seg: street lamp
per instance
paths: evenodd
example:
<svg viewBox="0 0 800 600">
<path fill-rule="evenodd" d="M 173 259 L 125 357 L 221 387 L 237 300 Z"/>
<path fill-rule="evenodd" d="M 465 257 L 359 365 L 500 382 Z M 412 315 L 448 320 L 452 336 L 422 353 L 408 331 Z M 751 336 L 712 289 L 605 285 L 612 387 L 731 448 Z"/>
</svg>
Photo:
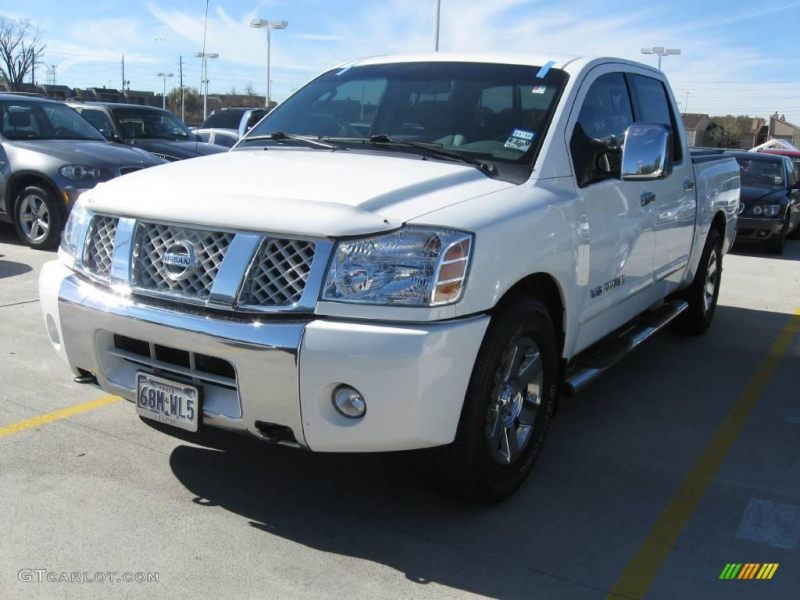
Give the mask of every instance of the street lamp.
<svg viewBox="0 0 800 600">
<path fill-rule="evenodd" d="M 434 52 L 439 52 L 439 38 L 440 18 L 441 0 L 435 0 L 434 21 Z"/>
<path fill-rule="evenodd" d="M 270 31 L 273 29 L 284 29 L 288 27 L 288 21 L 271 21 L 260 19 L 252 19 L 249 25 L 253 28 L 261 28 L 266 30 L 267 38 L 266 71 L 266 80 L 265 103 L 266 108 L 270 109 L 270 100 L 271 94 L 270 83 L 270 48 L 271 38 Z"/>
<path fill-rule="evenodd" d="M 166 109 L 166 77 L 172 78 L 174 75 L 171 73 L 160 72 L 156 75 L 163 78 L 163 84 L 162 105 L 162 109 Z"/>
<path fill-rule="evenodd" d="M 201 74 L 202 72 L 201 87 L 204 93 L 203 108 L 203 120 L 205 121 L 207 113 L 208 82 L 209 84 L 208 75 L 208 59 L 214 59 L 219 58 L 219 53 L 213 53 L 195 52 L 194 56 L 202 59 Z"/>
<path fill-rule="evenodd" d="M 658 55 L 658 69 L 661 70 L 661 61 L 663 56 L 674 55 L 681 55 L 681 49 L 667 49 L 663 47 L 653 47 L 651 48 L 642 48 L 641 51 L 642 54 L 654 54 Z"/>
</svg>

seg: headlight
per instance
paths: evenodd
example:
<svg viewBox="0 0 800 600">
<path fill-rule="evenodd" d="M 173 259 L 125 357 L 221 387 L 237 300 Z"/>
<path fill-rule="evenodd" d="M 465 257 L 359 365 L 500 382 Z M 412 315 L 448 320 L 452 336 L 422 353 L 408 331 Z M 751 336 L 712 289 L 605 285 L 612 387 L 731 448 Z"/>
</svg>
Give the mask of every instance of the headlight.
<svg viewBox="0 0 800 600">
<path fill-rule="evenodd" d="M 68 165 L 60 168 L 59 173 L 64 177 L 71 180 L 80 181 L 97 181 L 102 177 L 103 173 L 100 168 L 80 165 Z"/>
<path fill-rule="evenodd" d="M 76 257 L 78 245 L 82 233 L 89 223 L 90 215 L 86 209 L 83 202 L 79 200 L 73 207 L 70 214 L 62 236 L 61 245 L 61 251 L 73 259 Z"/>
<path fill-rule="evenodd" d="M 415 306 L 433 306 L 453 303 L 460 298 L 465 282 L 473 238 L 472 234 L 453 230 L 417 227 L 407 227 L 391 233 L 371 237 L 338 242 L 324 288 L 322 299 L 343 302 Z"/>
<path fill-rule="evenodd" d="M 780 205 L 766 205 L 762 207 L 763 209 L 763 216 L 768 217 L 774 217 L 778 215 L 781 209 Z"/>
</svg>

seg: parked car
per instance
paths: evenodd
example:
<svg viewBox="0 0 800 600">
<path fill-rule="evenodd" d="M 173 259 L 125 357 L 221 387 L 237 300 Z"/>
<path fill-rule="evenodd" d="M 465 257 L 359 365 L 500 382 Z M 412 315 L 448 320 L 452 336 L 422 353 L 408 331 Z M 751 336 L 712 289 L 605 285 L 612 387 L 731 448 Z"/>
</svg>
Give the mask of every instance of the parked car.
<svg viewBox="0 0 800 600">
<path fill-rule="evenodd" d="M 0 94 L 0 220 L 14 224 L 21 240 L 32 247 L 42 249 L 55 248 L 69 212 L 81 193 L 115 177 L 165 162 L 146 152 L 110 143 L 72 109 L 60 102 L 17 94 Z"/>
<path fill-rule="evenodd" d="M 742 183 L 738 225 L 736 239 L 737 244 L 763 244 L 768 251 L 778 255 L 783 254 L 787 238 L 796 237 L 800 231 L 800 175 L 791 158 L 787 156 L 764 151 L 759 153 L 749 152 L 730 152 L 726 153 L 735 157 L 740 167 Z"/>
<path fill-rule="evenodd" d="M 224 148 L 203 142 L 187 128 L 183 122 L 170 112 L 159 108 L 139 105 L 104 102 L 84 102 L 70 101 L 69 105 L 77 111 L 103 134 L 109 140 L 142 148 L 170 162 L 190 158 L 223 152 Z"/>
<path fill-rule="evenodd" d="M 270 111 L 262 108 L 242 107 L 227 107 L 213 111 L 204 121 L 198 130 L 206 130 L 210 129 L 219 130 L 226 130 L 237 135 L 240 139 L 245 134 Z"/>
<path fill-rule="evenodd" d="M 740 187 L 737 161 L 721 153 L 692 157 L 667 80 L 658 69 L 621 59 L 439 53 L 367 59 L 323 73 L 275 108 L 228 153 L 169 165 L 103 186 L 82 199 L 58 261 L 45 265 L 40 280 L 41 307 L 55 350 L 77 375 L 133 402 L 138 415 L 190 431 L 217 427 L 320 452 L 367 452 L 425 449 L 429 471 L 440 486 L 481 503 L 503 500 L 525 480 L 540 452 L 562 392 L 572 395 L 669 322 L 690 335 L 703 333 L 712 322 L 720 289 L 723 258 L 734 238 Z M 83 253 L 83 241 L 100 252 Z"/>
<path fill-rule="evenodd" d="M 201 141 L 211 144 L 232 148 L 239 141 L 239 135 L 235 131 L 226 129 L 196 129 L 192 132 L 199 137 Z"/>
<path fill-rule="evenodd" d="M 772 154 L 777 155 L 786 156 L 790 157 L 795 165 L 800 169 L 800 152 L 790 150 L 770 149 L 766 149 L 758 151 L 767 154 Z"/>
</svg>

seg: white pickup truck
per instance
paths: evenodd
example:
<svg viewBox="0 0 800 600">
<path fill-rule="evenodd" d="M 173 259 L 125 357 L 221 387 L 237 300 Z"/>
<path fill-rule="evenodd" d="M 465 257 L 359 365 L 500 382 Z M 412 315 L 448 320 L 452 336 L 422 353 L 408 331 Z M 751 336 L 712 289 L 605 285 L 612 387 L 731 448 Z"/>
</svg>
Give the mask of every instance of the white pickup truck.
<svg viewBox="0 0 800 600">
<path fill-rule="evenodd" d="M 620 59 L 442 53 L 365 59 L 323 73 L 282 102 L 228 153 L 156 167 L 104 183 L 85 193 L 72 211 L 57 260 L 46 264 L 40 279 L 41 304 L 51 343 L 77 378 L 132 401 L 140 416 L 192 431 L 213 426 L 319 452 L 364 452 L 422 449 L 435 482 L 462 497 L 482 502 L 499 502 L 521 485 L 539 454 L 561 394 L 575 392 L 668 322 L 690 335 L 702 333 L 714 317 L 724 256 L 734 239 L 740 186 L 737 162 L 722 155 L 690 155 L 676 103 L 663 75 L 653 68 Z"/>
</svg>

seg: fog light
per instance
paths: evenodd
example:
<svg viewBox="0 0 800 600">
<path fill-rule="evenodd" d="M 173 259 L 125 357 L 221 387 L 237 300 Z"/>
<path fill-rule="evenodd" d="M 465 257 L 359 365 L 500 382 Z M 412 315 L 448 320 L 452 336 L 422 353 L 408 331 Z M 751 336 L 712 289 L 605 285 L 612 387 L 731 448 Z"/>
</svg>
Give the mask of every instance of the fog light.
<svg viewBox="0 0 800 600">
<path fill-rule="evenodd" d="M 355 419 L 362 418 L 366 412 L 366 404 L 362 394 L 352 387 L 343 385 L 336 388 L 333 393 L 332 398 L 333 405 L 339 413 L 348 418 Z"/>
</svg>

